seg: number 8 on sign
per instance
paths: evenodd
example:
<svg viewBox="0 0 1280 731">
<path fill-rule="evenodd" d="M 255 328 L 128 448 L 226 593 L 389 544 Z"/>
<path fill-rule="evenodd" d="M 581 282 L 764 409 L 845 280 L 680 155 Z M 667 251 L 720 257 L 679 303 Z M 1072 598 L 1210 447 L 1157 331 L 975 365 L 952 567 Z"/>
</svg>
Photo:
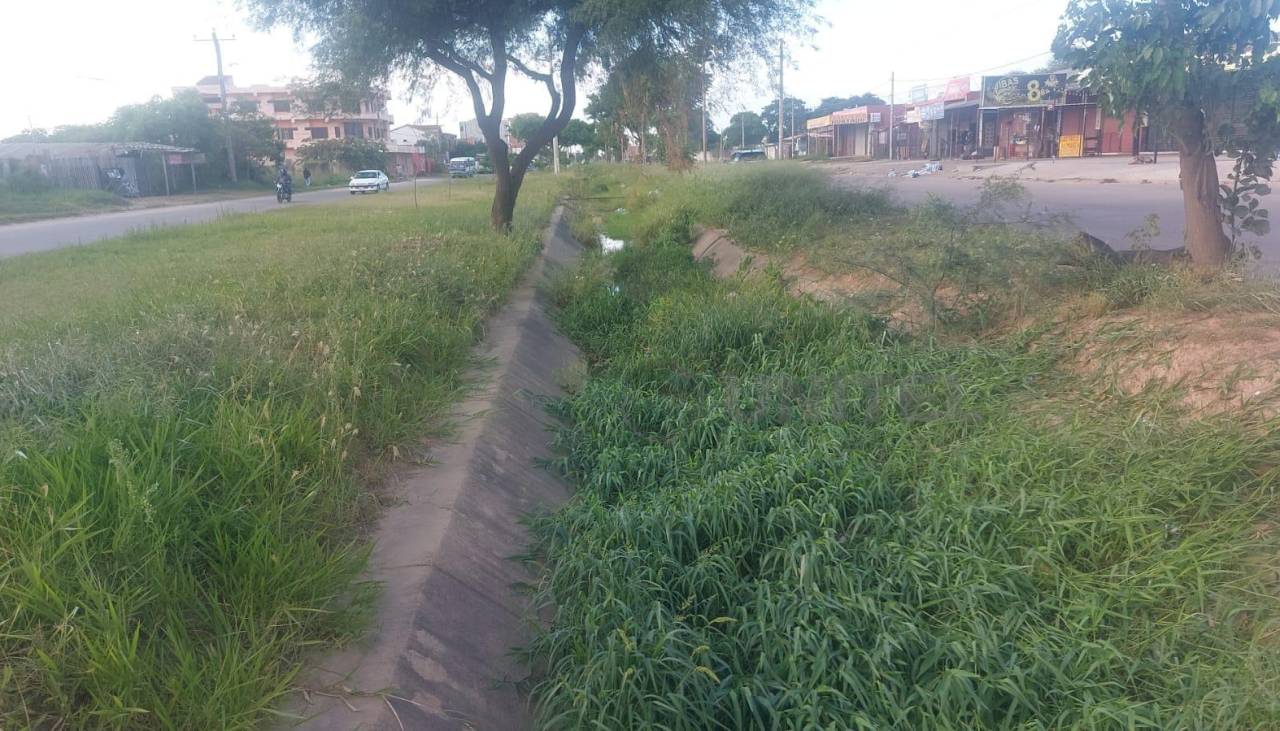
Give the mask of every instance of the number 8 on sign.
<svg viewBox="0 0 1280 731">
<path fill-rule="evenodd" d="M 1027 99 L 1031 102 L 1037 102 L 1041 100 L 1042 94 L 1039 80 L 1030 80 L 1027 85 Z"/>
</svg>

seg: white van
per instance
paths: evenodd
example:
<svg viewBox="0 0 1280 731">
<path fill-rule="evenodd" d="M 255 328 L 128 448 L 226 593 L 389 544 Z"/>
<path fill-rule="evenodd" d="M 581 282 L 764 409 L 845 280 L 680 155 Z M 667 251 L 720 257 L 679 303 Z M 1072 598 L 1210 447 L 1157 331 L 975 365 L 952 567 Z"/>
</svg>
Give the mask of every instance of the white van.
<svg viewBox="0 0 1280 731">
<path fill-rule="evenodd" d="M 475 157 L 456 157 L 449 160 L 448 167 L 450 177 L 471 177 L 475 175 L 477 167 L 477 162 Z"/>
</svg>

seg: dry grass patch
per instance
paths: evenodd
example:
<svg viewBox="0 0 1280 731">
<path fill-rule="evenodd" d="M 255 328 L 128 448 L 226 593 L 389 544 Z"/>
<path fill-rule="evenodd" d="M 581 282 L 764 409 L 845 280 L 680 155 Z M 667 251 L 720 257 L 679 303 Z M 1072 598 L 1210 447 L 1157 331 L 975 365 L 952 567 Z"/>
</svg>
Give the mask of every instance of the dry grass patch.
<svg viewBox="0 0 1280 731">
<path fill-rule="evenodd" d="M 1069 366 L 1076 372 L 1094 377 L 1099 386 L 1128 396 L 1152 390 L 1173 390 L 1180 402 L 1197 414 L 1256 409 L 1265 416 L 1276 415 L 1280 404 L 1280 317 L 1266 313 L 1242 314 L 1166 313 L 1145 312 L 1140 315 L 1128 314 L 1110 315 L 1079 322 L 1070 330 L 1079 347 Z"/>
</svg>

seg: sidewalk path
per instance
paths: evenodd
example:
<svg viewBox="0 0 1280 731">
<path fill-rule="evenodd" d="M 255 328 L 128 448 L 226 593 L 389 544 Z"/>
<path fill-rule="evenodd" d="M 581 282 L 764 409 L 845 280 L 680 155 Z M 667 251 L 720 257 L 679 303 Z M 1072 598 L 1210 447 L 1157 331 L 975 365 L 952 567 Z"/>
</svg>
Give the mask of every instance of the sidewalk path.
<svg viewBox="0 0 1280 731">
<path fill-rule="evenodd" d="M 1084 183 L 1127 183 L 1147 185 L 1178 185 L 1179 157 L 1177 153 L 1161 153 L 1156 163 L 1134 164 L 1128 155 L 1062 159 L 989 161 L 942 160 L 942 177 L 954 179 L 983 179 L 994 176 L 1010 177 L 1025 181 Z M 902 173 L 923 167 L 925 160 L 895 161 L 878 160 L 858 162 L 837 160 L 822 164 L 837 174 L 888 178 L 891 171 Z M 1235 162 L 1226 158 L 1218 160 L 1219 178 L 1225 181 Z"/>
<path fill-rule="evenodd" d="M 1099 180 L 1029 178 L 1025 174 L 1018 177 L 1029 195 L 1035 211 L 1069 216 L 1072 224 L 1063 232 L 1071 236 L 1077 230 L 1083 230 L 1107 242 L 1117 249 L 1133 248 L 1128 234 L 1142 227 L 1148 214 L 1158 215 L 1160 232 L 1150 244 L 1152 248 L 1165 249 L 1183 246 L 1184 211 L 1181 191 L 1177 183 L 1105 182 Z M 888 177 L 889 164 L 885 162 L 837 164 L 831 166 L 835 184 L 851 187 L 883 187 L 893 191 L 903 201 L 910 204 L 923 202 L 931 194 L 961 205 L 977 203 L 985 177 L 973 174 L 944 161 L 944 173 L 918 177 Z M 1266 267 L 1271 270 L 1280 265 L 1280 228 L 1279 224 L 1266 238 L 1248 237 L 1247 242 L 1260 247 Z M 1069 161 L 1076 164 L 1070 168 L 1059 161 L 1060 167 L 1050 168 L 1057 174 L 1076 176 L 1082 161 Z M 1262 200 L 1275 216 L 1280 209 L 1272 195 Z M 898 161 L 899 170 L 913 168 Z M 1177 173 L 1175 159 L 1168 166 Z M 977 171 L 992 173 L 1000 168 Z M 1166 164 L 1163 155 L 1158 167 Z M 1151 165 L 1136 166 L 1151 169 Z M 1036 169 L 1048 162 L 1043 160 Z"/>
</svg>

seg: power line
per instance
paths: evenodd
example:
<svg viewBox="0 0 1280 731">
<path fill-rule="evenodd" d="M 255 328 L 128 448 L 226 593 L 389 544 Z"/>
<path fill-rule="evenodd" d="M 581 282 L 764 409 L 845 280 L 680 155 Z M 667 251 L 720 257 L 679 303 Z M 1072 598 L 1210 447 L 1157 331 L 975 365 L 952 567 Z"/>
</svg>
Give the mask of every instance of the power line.
<svg viewBox="0 0 1280 731">
<path fill-rule="evenodd" d="M 929 78 L 907 79 L 903 79 L 900 81 L 920 83 L 934 81 L 942 81 L 965 76 L 972 76 L 1023 63 L 1047 56 L 1052 55 L 1052 51 L 1046 51 L 1024 58 L 981 69 L 964 74 L 954 74 L 946 76 Z"/>
</svg>

